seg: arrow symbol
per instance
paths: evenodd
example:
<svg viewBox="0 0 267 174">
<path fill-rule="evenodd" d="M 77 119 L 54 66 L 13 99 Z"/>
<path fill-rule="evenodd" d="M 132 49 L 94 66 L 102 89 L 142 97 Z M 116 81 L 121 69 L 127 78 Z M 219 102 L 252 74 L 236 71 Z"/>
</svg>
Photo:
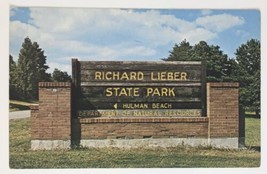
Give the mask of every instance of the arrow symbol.
<svg viewBox="0 0 267 174">
<path fill-rule="evenodd" d="M 114 106 L 115 109 L 117 109 L 117 103 L 115 103 Z"/>
</svg>

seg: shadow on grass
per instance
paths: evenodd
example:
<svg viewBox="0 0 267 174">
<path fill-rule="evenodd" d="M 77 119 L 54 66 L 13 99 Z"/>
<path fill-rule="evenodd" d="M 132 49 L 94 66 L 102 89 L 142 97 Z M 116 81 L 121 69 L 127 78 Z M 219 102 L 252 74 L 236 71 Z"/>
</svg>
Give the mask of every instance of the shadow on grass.
<svg viewBox="0 0 267 174">
<path fill-rule="evenodd" d="M 31 109 L 29 107 L 29 106 L 14 104 L 10 103 L 9 108 L 11 111 L 27 110 Z"/>
<path fill-rule="evenodd" d="M 245 117 L 248 118 L 256 118 L 260 119 L 261 117 L 261 115 L 260 114 L 256 115 L 258 114 L 247 114 L 246 112 Z"/>
</svg>

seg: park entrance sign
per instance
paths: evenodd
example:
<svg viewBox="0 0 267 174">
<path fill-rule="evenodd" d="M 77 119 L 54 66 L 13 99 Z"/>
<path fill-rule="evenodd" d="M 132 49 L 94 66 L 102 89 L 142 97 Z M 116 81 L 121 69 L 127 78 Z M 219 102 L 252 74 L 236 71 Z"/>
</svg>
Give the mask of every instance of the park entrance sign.
<svg viewBox="0 0 267 174">
<path fill-rule="evenodd" d="M 80 61 L 72 59 L 72 82 L 39 82 L 39 105 L 31 106 L 31 149 L 40 149 L 70 148 L 74 145 L 97 148 L 108 147 L 129 148 L 174 147 L 183 145 L 196 146 L 210 146 L 220 148 L 239 148 L 244 139 L 244 122 L 239 113 L 239 83 L 206 83 L 205 62 L 179 62 L 103 61 Z"/>
<path fill-rule="evenodd" d="M 79 61 L 73 58 L 72 63 L 72 68 L 76 102 L 75 100 L 75 115 L 79 117 L 154 117 L 193 117 L 206 116 L 206 95 L 205 64 L 202 62 L 156 62 L 135 61 L 133 62 L 123 61 Z"/>
</svg>

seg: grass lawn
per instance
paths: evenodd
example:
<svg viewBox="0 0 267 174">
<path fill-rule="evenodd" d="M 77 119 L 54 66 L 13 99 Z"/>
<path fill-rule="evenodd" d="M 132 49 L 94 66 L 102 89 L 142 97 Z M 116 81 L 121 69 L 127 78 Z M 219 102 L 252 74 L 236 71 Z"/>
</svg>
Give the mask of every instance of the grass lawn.
<svg viewBox="0 0 267 174">
<path fill-rule="evenodd" d="M 260 146 L 260 119 L 256 118 L 246 118 L 245 123 L 245 143 L 248 148 L 260 148 L 261 144 Z"/>
<path fill-rule="evenodd" d="M 178 147 L 174 148 L 140 149 L 119 149 L 115 148 L 93 149 L 84 148 L 68 150 L 53 150 L 49 151 L 45 150 L 33 151 L 30 150 L 30 135 L 29 118 L 24 119 L 14 120 L 10 120 L 10 168 L 93 168 L 181 168 L 222 167 L 260 167 L 260 153 L 256 147 L 260 147 L 260 119 L 254 118 L 246 118 L 246 146 L 249 147 L 245 150 L 223 150 L 207 148 Z"/>
</svg>

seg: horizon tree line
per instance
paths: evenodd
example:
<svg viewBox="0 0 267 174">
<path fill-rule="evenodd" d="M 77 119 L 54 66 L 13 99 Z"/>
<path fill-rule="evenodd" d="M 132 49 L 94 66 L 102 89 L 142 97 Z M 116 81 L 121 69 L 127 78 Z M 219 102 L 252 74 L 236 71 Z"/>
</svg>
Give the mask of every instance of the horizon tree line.
<svg viewBox="0 0 267 174">
<path fill-rule="evenodd" d="M 260 41 L 256 39 L 251 39 L 241 45 L 236 49 L 235 58 L 229 58 L 227 54 L 224 54 L 218 45 L 209 45 L 206 41 L 201 41 L 194 45 L 190 45 L 190 43 L 185 40 L 181 41 L 179 44 L 175 44 L 170 52 L 168 57 L 161 60 L 166 61 L 199 61 L 206 60 L 206 66 L 207 82 L 239 82 L 240 86 L 240 104 L 244 109 L 254 111 L 260 114 L 260 68 L 261 70 L 260 61 Z M 67 73 L 55 68 L 52 74 L 45 72 L 50 68 L 46 63 L 46 56 L 44 55 L 44 51 L 37 42 L 32 42 L 30 38 L 26 36 L 20 50 L 17 62 L 14 61 L 12 55 L 9 55 L 9 90 L 10 99 L 31 100 L 38 100 L 38 82 L 43 81 L 63 81 L 61 82 L 71 81 L 71 76 Z"/>
</svg>

